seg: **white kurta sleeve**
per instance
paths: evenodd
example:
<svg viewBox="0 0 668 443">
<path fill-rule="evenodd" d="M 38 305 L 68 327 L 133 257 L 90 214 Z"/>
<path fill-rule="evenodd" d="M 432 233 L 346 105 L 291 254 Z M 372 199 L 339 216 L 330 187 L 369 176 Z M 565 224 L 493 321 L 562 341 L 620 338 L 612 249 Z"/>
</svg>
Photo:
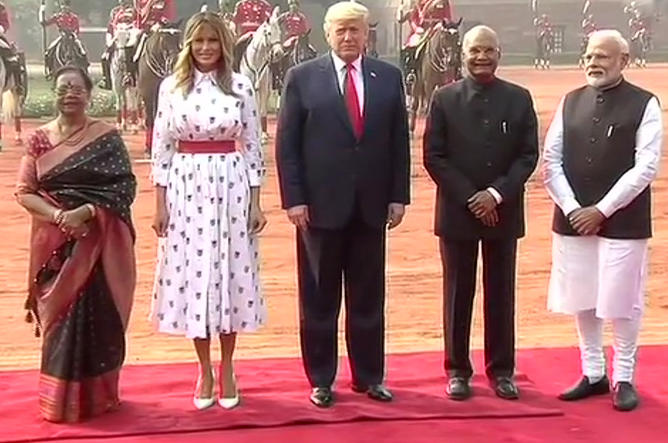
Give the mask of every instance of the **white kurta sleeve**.
<svg viewBox="0 0 668 443">
<path fill-rule="evenodd" d="M 160 85 L 158 100 L 158 107 L 154 124 L 153 132 L 152 155 L 152 172 L 153 184 L 159 186 L 166 187 L 168 183 L 172 157 L 176 151 L 176 139 L 173 134 L 171 126 L 173 109 L 172 99 L 173 95 L 179 93 L 172 90 L 172 82 L 167 79 Z"/>
<path fill-rule="evenodd" d="M 544 145 L 544 162 L 543 166 L 544 176 L 544 182 L 548 193 L 557 206 L 559 206 L 565 215 L 581 207 L 576 198 L 573 190 L 565 175 L 563 167 L 563 111 L 564 99 L 562 99 L 556 111 L 553 119 L 547 132 Z"/>
<path fill-rule="evenodd" d="M 623 174 L 603 198 L 596 204 L 596 208 L 605 216 L 609 217 L 632 202 L 652 181 L 656 177 L 661 158 L 662 136 L 662 121 L 661 110 L 657 98 L 653 97 L 648 101 L 639 127 L 636 133 L 635 160 L 634 166 Z"/>
<path fill-rule="evenodd" d="M 251 187 L 260 187 L 265 173 L 265 168 L 260 140 L 260 131 L 256 99 L 250 80 L 245 79 L 243 87 L 243 91 L 240 92 L 241 96 L 241 118 L 242 128 L 240 140 L 243 148 L 242 152 L 247 165 L 248 179 Z"/>
</svg>

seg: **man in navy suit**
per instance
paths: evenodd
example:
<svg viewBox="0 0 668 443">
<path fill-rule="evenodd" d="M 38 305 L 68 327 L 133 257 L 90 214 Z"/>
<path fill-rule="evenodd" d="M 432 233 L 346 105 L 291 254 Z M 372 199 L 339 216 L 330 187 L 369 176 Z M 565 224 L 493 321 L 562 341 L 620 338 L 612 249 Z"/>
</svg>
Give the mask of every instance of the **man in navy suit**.
<svg viewBox="0 0 668 443">
<path fill-rule="evenodd" d="M 296 66 L 287 73 L 278 122 L 276 155 L 283 207 L 297 230 L 301 347 L 306 374 L 312 387 L 311 402 L 320 407 L 330 407 L 334 401 L 332 387 L 337 369 L 337 324 L 341 301 L 342 279 L 345 283 L 346 321 L 346 340 L 352 375 L 352 389 L 379 401 L 390 401 L 393 395 L 383 386 L 384 362 L 385 232 L 400 225 L 409 199 L 409 139 L 402 81 L 400 70 L 389 64 L 363 55 L 369 28 L 369 10 L 358 2 L 343 1 L 330 6 L 325 18 L 324 30 L 332 50 L 328 54 Z"/>
</svg>

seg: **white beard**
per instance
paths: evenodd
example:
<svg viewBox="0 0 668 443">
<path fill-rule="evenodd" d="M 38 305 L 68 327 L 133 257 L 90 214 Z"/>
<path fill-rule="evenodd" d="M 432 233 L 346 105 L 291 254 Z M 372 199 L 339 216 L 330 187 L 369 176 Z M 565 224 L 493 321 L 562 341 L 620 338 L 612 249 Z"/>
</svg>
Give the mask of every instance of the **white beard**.
<svg viewBox="0 0 668 443">
<path fill-rule="evenodd" d="M 589 86 L 591 86 L 595 88 L 599 88 L 603 87 L 607 83 L 606 80 L 608 80 L 604 77 L 596 77 L 586 76 L 586 80 Z"/>
<path fill-rule="evenodd" d="M 588 85 L 598 89 L 605 89 L 609 87 L 617 84 L 622 79 L 618 78 L 612 79 L 606 76 L 604 77 L 593 77 L 587 75 L 586 80 Z"/>
</svg>

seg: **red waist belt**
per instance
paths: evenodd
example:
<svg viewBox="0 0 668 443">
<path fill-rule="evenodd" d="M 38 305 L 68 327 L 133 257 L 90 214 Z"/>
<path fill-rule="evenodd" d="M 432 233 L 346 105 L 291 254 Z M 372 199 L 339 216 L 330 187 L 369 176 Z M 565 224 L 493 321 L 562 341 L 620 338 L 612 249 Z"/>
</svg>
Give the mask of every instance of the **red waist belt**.
<svg viewBox="0 0 668 443">
<path fill-rule="evenodd" d="M 227 140 L 223 141 L 179 141 L 178 152 L 185 154 L 226 154 L 236 152 L 236 143 L 232 140 Z"/>
</svg>

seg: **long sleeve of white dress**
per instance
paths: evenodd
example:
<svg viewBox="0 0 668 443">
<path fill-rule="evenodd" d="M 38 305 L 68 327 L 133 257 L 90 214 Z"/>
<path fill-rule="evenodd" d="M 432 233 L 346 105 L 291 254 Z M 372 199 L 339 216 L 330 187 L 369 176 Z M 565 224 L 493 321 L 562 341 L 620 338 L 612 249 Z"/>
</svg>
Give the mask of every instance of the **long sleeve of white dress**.
<svg viewBox="0 0 668 443">
<path fill-rule="evenodd" d="M 260 140 L 260 132 L 257 105 L 252 85 L 249 79 L 242 76 L 237 76 L 238 81 L 236 85 L 237 91 L 241 96 L 241 118 L 242 128 L 240 137 L 240 141 L 242 146 L 242 152 L 247 165 L 248 177 L 249 183 L 251 187 L 260 187 L 265 174 L 265 168 Z"/>
<path fill-rule="evenodd" d="M 167 187 L 171 165 L 171 160 L 176 151 L 176 146 L 177 140 L 172 131 L 172 119 L 173 109 L 172 98 L 174 93 L 172 77 L 168 77 L 162 83 L 159 89 L 158 103 L 158 107 L 153 129 L 152 144 L 152 180 L 154 185 L 163 187 Z"/>
</svg>

